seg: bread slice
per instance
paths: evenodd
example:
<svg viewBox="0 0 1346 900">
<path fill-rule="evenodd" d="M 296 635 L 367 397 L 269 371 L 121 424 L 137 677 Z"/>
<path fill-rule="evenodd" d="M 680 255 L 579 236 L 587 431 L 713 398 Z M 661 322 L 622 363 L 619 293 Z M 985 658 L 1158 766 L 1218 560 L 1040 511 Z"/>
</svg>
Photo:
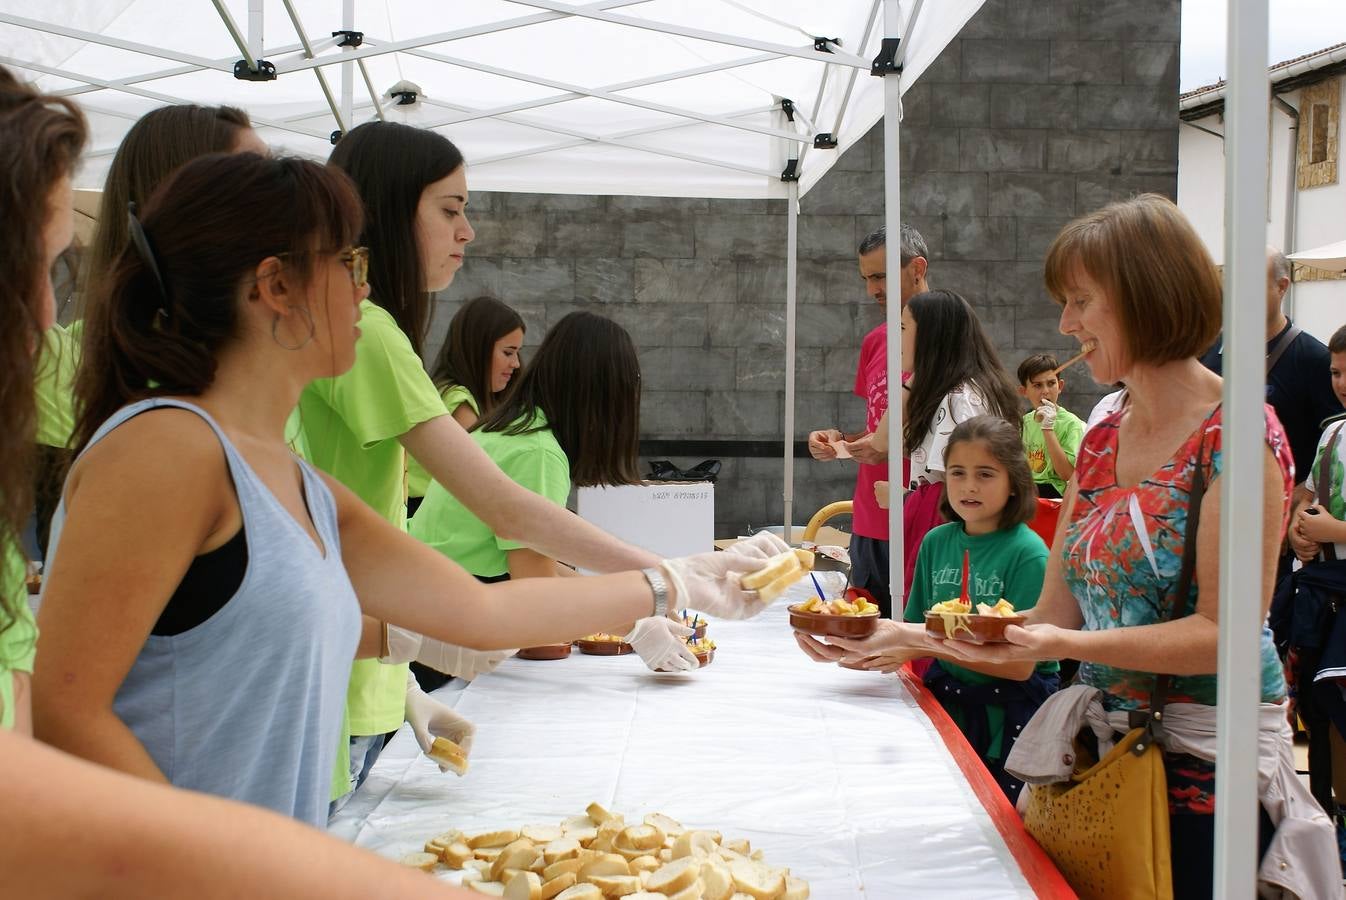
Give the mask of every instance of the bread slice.
<svg viewBox="0 0 1346 900">
<path fill-rule="evenodd" d="M 814 568 L 815 560 L 815 552 L 795 547 L 794 552 L 801 566 L 806 572 L 810 571 Z"/>
<path fill-rule="evenodd" d="M 735 891 L 734 882 L 727 866 L 717 861 L 707 860 L 701 867 L 700 878 L 703 883 L 703 900 L 729 900 Z"/>
<path fill-rule="evenodd" d="M 445 865 L 453 869 L 462 869 L 473 856 L 473 851 L 467 844 L 460 842 L 454 842 L 444 849 L 440 856 Z"/>
<path fill-rule="evenodd" d="M 430 871 L 439 863 L 440 859 L 438 855 L 427 852 L 414 852 L 404 855 L 399 861 L 400 865 L 417 868 L 426 871 Z"/>
<path fill-rule="evenodd" d="M 645 816 L 644 823 L 658 828 L 667 835 L 677 836 L 685 830 L 683 826 L 678 822 L 665 815 L 656 813 Z"/>
<path fill-rule="evenodd" d="M 781 900 L 808 900 L 810 893 L 810 889 L 808 883 L 802 879 L 792 876 L 787 875 L 786 880 L 785 891 L 781 896 Z"/>
<path fill-rule="evenodd" d="M 597 886 L 585 883 L 573 885 L 555 896 L 555 900 L 603 900 L 603 893 Z"/>
<path fill-rule="evenodd" d="M 460 776 L 465 775 L 468 769 L 468 760 L 467 755 L 459 745 L 452 741 L 442 737 L 435 737 L 430 749 L 426 755 L 439 764 L 446 767 Z"/>
<path fill-rule="evenodd" d="M 686 831 L 676 839 L 672 848 L 672 855 L 674 859 L 692 856 L 697 857 L 708 857 L 718 848 L 716 842 L 709 833 L 701 831 Z"/>
<path fill-rule="evenodd" d="M 506 883 L 504 894 L 505 900 L 542 900 L 542 883 L 538 875 L 530 871 L 525 871 L 517 874 Z"/>
<path fill-rule="evenodd" d="M 700 878 L 696 878 L 692 884 L 680 891 L 669 895 L 669 900 L 703 900 L 704 896 L 704 885 Z"/>
<path fill-rule="evenodd" d="M 471 836 L 467 840 L 467 845 L 474 850 L 485 848 L 502 848 L 519 839 L 519 832 L 507 829 L 481 833 Z"/>
<path fill-rule="evenodd" d="M 515 869 L 520 870 L 531 869 L 536 861 L 541 857 L 541 852 L 532 842 L 525 839 L 519 839 L 508 845 L 492 863 L 490 871 L 491 879 L 503 881 L 502 874 L 506 869 Z"/>
<path fill-rule="evenodd" d="M 578 882 L 574 872 L 566 872 L 550 880 L 543 882 L 541 890 L 542 900 L 549 900 Z"/>
<path fill-rule="evenodd" d="M 645 885 L 646 890 L 671 895 L 683 890 L 697 881 L 700 873 L 701 859 L 688 856 L 668 863 L 652 873 Z"/>
<path fill-rule="evenodd" d="M 749 590 L 758 590 L 786 575 L 797 573 L 794 578 L 802 577 L 803 571 L 799 558 L 791 550 L 770 558 L 762 567 L 755 571 L 742 576 L 741 583 L 743 588 Z"/>
<path fill-rule="evenodd" d="M 499 882 L 479 881 L 472 881 L 467 884 L 469 889 L 488 896 L 504 897 L 505 885 Z"/>
<path fill-rule="evenodd" d="M 641 890 L 640 878 L 635 875 L 614 875 L 612 876 L 590 876 L 589 882 L 599 887 L 603 892 L 605 897 L 623 897 Z"/>
<path fill-rule="evenodd" d="M 759 900 L 777 900 L 785 889 L 785 880 L 783 872 L 771 868 L 761 863 L 748 859 L 739 859 L 730 863 L 730 870 L 736 890 Z"/>
<path fill-rule="evenodd" d="M 564 837 L 564 833 L 561 827 L 548 825 L 529 825 L 522 828 L 520 832 L 521 837 L 526 838 L 541 846 Z"/>
<path fill-rule="evenodd" d="M 577 875 L 580 881 L 587 881 L 596 876 L 631 875 L 629 863 L 620 855 L 608 853 L 597 858 L 586 861 L 581 867 Z"/>
<path fill-rule="evenodd" d="M 612 817 L 612 813 L 597 802 L 592 802 L 586 808 L 586 812 L 591 820 L 597 825 L 601 825 Z"/>
<path fill-rule="evenodd" d="M 585 861 L 577 857 L 571 857 L 547 865 L 541 873 L 545 881 L 553 880 L 563 874 L 569 873 L 577 875 Z"/>
</svg>

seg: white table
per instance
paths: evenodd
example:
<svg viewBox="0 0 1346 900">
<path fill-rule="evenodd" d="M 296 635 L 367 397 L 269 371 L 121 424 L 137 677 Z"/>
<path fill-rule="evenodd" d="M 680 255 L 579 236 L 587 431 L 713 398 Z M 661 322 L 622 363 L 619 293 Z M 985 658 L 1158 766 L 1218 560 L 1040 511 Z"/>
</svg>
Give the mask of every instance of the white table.
<svg viewBox="0 0 1346 900">
<path fill-rule="evenodd" d="M 782 601 L 750 622 L 712 622 L 709 636 L 720 646 L 712 666 L 689 676 L 651 674 L 636 656 L 594 657 L 578 654 L 553 663 L 512 659 L 460 691 L 447 686 L 436 694 L 477 724 L 470 771 L 464 778 L 446 775 L 421 754 L 407 726 L 389 744 L 367 781 L 331 826 L 336 834 L 391 858 L 419 848 L 428 837 L 452 827 L 468 831 L 558 822 L 596 800 L 634 822 L 650 812 L 662 812 L 686 824 L 750 839 L 772 865 L 788 867 L 811 883 L 813 898 L 1030 897 L 1052 884 L 1024 874 L 1001 831 L 1025 858 L 1002 814 L 999 831 L 917 699 L 899 678 L 812 663 L 796 648 Z"/>
</svg>

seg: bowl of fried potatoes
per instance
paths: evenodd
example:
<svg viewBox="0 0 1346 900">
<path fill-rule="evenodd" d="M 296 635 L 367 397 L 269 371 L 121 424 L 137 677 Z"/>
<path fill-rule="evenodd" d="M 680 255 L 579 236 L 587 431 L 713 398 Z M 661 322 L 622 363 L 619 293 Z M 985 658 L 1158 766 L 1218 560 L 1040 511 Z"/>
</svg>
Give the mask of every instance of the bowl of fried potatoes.
<svg viewBox="0 0 1346 900">
<path fill-rule="evenodd" d="M 1009 625 L 1024 625 L 1026 617 L 1017 613 L 1009 601 L 1002 598 L 994 605 L 953 600 L 935 604 L 925 615 L 926 631 L 932 636 L 949 640 L 960 640 L 978 644 L 1006 642 L 1005 631 Z"/>
<path fill-rule="evenodd" d="M 814 597 L 803 603 L 793 605 L 788 608 L 790 625 L 795 630 L 818 636 L 828 636 L 858 638 L 867 637 L 875 631 L 879 616 L 879 607 L 864 596 L 852 589 L 847 592 L 848 596 L 830 600 Z"/>
</svg>

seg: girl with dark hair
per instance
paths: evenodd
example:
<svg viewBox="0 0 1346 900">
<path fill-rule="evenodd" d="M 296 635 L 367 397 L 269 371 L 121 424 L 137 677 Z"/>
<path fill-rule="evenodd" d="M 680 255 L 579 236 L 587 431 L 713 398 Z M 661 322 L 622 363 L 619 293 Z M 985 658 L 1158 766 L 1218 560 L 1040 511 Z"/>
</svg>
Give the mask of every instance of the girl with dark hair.
<svg viewBox="0 0 1346 900">
<path fill-rule="evenodd" d="M 626 331 L 610 319 L 586 312 L 573 312 L 552 327 L 516 385 L 503 402 L 480 421 L 471 436 L 489 457 L 516 482 L 563 508 L 573 486 L 608 486 L 638 483 L 640 369 L 634 345 Z M 548 577 L 560 575 L 557 560 L 497 535 L 463 503 L 438 484 L 431 484 L 421 509 L 410 525 L 410 533 L 484 580 Z M 652 669 L 695 667 L 695 657 L 684 645 L 691 631 L 667 619 L 655 623 L 637 623 L 635 648 Z"/>
<path fill-rule="evenodd" d="M 421 359 L 433 293 L 446 288 L 462 265 L 466 246 L 475 236 L 466 214 L 468 192 L 465 162 L 459 150 L 441 134 L 395 123 L 369 122 L 350 131 L 335 148 L 330 162 L 350 174 L 365 204 L 366 217 L 361 239 L 371 250 L 370 298 L 361 303 L 361 332 L 354 365 L 340 377 L 317 380 L 302 393 L 299 406 L 307 458 L 356 493 L 392 524 L 405 529 L 407 454 L 502 538 L 526 544 L 544 554 L 600 572 L 648 566 L 655 560 L 647 551 L 628 546 L 521 486 L 500 472 L 447 410 Z M 407 665 L 419 650 L 414 641 L 393 647 L 381 660 L 359 660 L 354 669 L 349 697 L 351 740 L 350 783 L 358 787 L 382 748 L 385 736 L 400 727 L 406 711 Z M 445 674 L 469 677 L 499 662 L 499 657 L 456 656 L 463 668 Z M 449 708 L 440 709 L 440 719 L 457 718 Z"/>
<path fill-rule="evenodd" d="M 1035 605 L 1042 587 L 1048 552 L 1043 540 L 1027 525 L 1036 511 L 1037 494 L 1018 428 L 999 416 L 974 416 L 953 428 L 943 449 L 945 476 L 940 504 L 948 523 L 932 529 L 921 543 L 903 624 L 881 620 L 874 634 L 865 640 L 828 639 L 827 644 L 797 631 L 796 640 L 815 661 L 853 660 L 875 670 L 894 671 L 911 659 L 935 656 L 923 678 L 1013 804 L 1023 784 L 1005 772 L 1003 764 L 1020 729 L 1060 683 L 1057 662 L 970 665 L 942 650 L 942 642 L 927 640 L 923 617 L 938 603 L 963 598 L 992 607 L 1005 598 L 1020 612 Z"/>
<path fill-rule="evenodd" d="M 340 375 L 356 363 L 369 251 L 353 244 L 363 220 L 358 195 L 343 172 L 308 161 L 241 154 L 203 157 L 179 169 L 130 223 L 132 242 L 101 289 L 87 327 L 87 363 L 79 375 L 78 452 L 53 524 L 52 559 L 40 614 L 43 662 L 34 679 L 35 719 L 40 737 L 73 753 L 143 777 L 256 803 L 320 826 L 325 823 L 353 657 L 377 654 L 382 629 L 361 633 L 361 614 L 478 650 L 569 640 L 588 631 L 619 628 L 661 609 L 666 580 L 670 605 L 741 617 L 763 608 L 732 573 L 759 568 L 761 561 L 715 553 L 659 567 L 541 589 L 527 582 L 486 587 L 385 520 L 337 481 L 296 460 L 285 443 L 284 424 L 309 381 Z M 508 479 L 483 460 L 474 475 L 500 495 Z"/>
<path fill-rule="evenodd" d="M 466 429 L 471 429 L 480 417 L 492 411 L 510 384 L 514 374 L 521 366 L 521 350 L 526 329 L 523 319 L 516 311 L 493 297 L 481 296 L 467 302 L 455 313 L 439 356 L 432 370 L 432 377 L 450 414 Z M 431 481 L 429 474 L 414 458 L 408 458 L 408 516 L 414 514 Z"/>
<path fill-rule="evenodd" d="M 904 418 L 903 423 L 904 455 L 910 460 L 909 493 L 903 501 L 904 537 L 904 589 L 909 591 L 921 542 L 927 532 L 944 520 L 938 504 L 944 475 L 944 449 L 955 426 L 977 415 L 992 414 L 1016 423 L 1018 419 L 1018 396 L 974 310 L 962 296 L 945 289 L 916 294 L 902 310 L 901 330 L 903 368 L 913 374 L 903 386 Z"/>
</svg>

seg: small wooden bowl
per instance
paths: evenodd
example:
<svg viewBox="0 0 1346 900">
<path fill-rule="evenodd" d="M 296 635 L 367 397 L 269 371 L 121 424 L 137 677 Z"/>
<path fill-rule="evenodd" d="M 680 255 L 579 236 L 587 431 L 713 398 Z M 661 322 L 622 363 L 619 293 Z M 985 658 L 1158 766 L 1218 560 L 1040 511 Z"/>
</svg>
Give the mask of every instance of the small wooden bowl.
<svg viewBox="0 0 1346 900">
<path fill-rule="evenodd" d="M 529 660 L 557 660 L 567 658 L 571 652 L 571 644 L 555 644 L 520 649 L 516 655 L 519 658 Z"/>
<path fill-rule="evenodd" d="M 879 617 L 877 613 L 861 616 L 848 616 L 818 613 L 803 611 L 798 604 L 788 607 L 790 626 L 796 630 L 817 636 L 827 636 L 859 638 L 869 637 L 875 630 Z"/>
<path fill-rule="evenodd" d="M 28 595 L 40 595 L 42 582 L 40 575 L 31 576 L 26 579 L 26 587 Z"/>
<path fill-rule="evenodd" d="M 697 640 L 701 640 L 706 637 L 707 629 L 707 623 L 703 622 L 694 627 L 692 637 Z"/>
<path fill-rule="evenodd" d="M 943 615 L 927 612 L 925 616 L 926 632 L 938 638 L 957 640 L 978 644 L 1006 642 L 1005 629 L 1010 625 L 1023 625 L 1027 617 L 1018 615 L 1009 617 L 991 616 L 976 614 L 959 614 L 952 634 L 948 634 Z"/>
<path fill-rule="evenodd" d="M 628 654 L 634 652 L 631 644 L 620 641 L 602 641 L 581 639 L 575 642 L 582 653 L 589 655 L 611 656 Z"/>
<path fill-rule="evenodd" d="M 703 653 L 699 653 L 695 654 L 698 660 L 700 669 L 710 665 L 714 658 L 715 653 L 714 649 Z M 681 674 L 681 672 L 676 672 L 673 670 L 661 669 L 657 669 L 656 672 L 662 673 Z"/>
</svg>

